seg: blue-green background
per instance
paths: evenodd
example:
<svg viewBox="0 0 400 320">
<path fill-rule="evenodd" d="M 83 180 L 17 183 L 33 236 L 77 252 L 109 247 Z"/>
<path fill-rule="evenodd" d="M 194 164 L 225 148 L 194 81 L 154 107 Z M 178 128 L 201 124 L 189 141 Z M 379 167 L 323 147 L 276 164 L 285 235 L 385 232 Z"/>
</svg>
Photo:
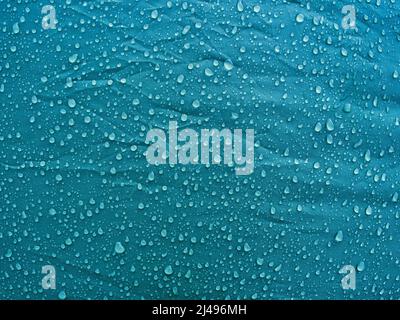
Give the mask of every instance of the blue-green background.
<svg viewBox="0 0 400 320">
<path fill-rule="evenodd" d="M 400 299 L 400 213 L 396 195 L 399 191 L 400 117 L 400 1 L 243 1 L 244 11 L 238 10 L 237 1 L 95 1 L 22 1 L 0 0 L 0 299 L 203 299 Z M 149 166 L 145 157 L 145 135 L 152 128 L 167 128 L 169 120 L 177 120 L 181 128 L 254 128 L 256 135 L 255 170 L 252 175 L 239 177 L 228 166 Z M 356 290 L 342 290 L 339 269 L 346 264 L 358 268 Z M 342 7 L 346 4 L 354 4 L 357 11 L 356 31 L 341 29 Z M 43 290 L 41 268 L 49 263 L 57 269 L 57 290 Z M 43 30 L 41 6 L 54 4 L 58 22 L 56 30 Z M 124 253 L 114 251 L 117 241 L 124 245 Z M 226 60 L 233 64 L 231 72 L 223 68 Z M 298 14 L 304 15 L 304 22 L 295 22 Z M 192 101 L 200 100 L 200 108 L 193 108 Z M 205 74 L 207 67 L 215 73 L 210 77 Z M 73 98 L 76 106 L 67 104 Z"/>
</svg>

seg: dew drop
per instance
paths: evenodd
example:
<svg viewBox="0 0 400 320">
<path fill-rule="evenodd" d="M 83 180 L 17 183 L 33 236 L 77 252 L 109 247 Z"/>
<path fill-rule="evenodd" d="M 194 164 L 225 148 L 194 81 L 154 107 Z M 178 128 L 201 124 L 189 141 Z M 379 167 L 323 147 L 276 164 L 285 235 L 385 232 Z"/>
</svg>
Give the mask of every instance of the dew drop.
<svg viewBox="0 0 400 320">
<path fill-rule="evenodd" d="M 119 254 L 121 254 L 125 252 L 125 249 L 121 242 L 116 242 L 115 244 L 115 248 L 114 248 L 116 253 Z"/>
</svg>

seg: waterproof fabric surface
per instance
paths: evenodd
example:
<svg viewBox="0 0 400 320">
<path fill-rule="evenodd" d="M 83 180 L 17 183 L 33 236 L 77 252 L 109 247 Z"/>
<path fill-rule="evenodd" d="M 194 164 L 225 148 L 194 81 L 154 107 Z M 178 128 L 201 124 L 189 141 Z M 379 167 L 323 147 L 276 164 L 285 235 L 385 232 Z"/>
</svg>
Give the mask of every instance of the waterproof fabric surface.
<svg viewBox="0 0 400 320">
<path fill-rule="evenodd" d="M 7 299 L 227 299 L 400 299 L 399 169 L 400 141 L 400 1 L 343 1 L 131 1 L 127 0 L 103 1 L 22 1 L 0 0 L 1 29 L 0 34 L 0 240 L 0 298 Z M 255 129 L 254 173 L 237 176 L 234 167 L 223 165 L 151 165 L 146 159 L 146 135 L 151 128 L 168 130 L 169 121 L 176 121 L 179 129 Z M 353 3 L 356 10 L 356 28 L 342 29 L 342 6 Z M 56 29 L 43 29 L 41 8 L 45 5 L 54 5 L 57 20 Z M 344 290 L 340 269 L 347 265 L 355 267 L 356 288 Z M 42 268 L 48 264 L 56 269 L 56 289 L 44 289 Z"/>
</svg>

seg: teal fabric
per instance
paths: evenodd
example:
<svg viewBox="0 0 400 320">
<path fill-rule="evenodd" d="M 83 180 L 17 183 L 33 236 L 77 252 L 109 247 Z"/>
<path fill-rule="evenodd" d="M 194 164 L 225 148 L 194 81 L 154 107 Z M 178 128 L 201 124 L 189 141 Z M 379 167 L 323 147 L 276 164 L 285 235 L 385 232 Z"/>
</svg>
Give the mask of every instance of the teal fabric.
<svg viewBox="0 0 400 320">
<path fill-rule="evenodd" d="M 1 29 L 0 38 L 0 195 L 0 299 L 392 299 L 399 299 L 400 259 L 399 209 L 400 37 L 399 1 L 236 1 L 98 1 L 22 1 L 0 0 Z M 169 121 L 177 121 L 179 128 L 255 129 L 255 169 L 251 175 L 237 176 L 233 167 L 222 165 L 150 165 L 145 158 L 147 132 L 154 128 L 167 129 Z M 347 264 L 356 268 L 356 289 L 346 291 L 342 286 L 340 269 Z M 353 3 L 356 9 L 356 29 L 342 29 L 342 6 Z M 53 4 L 58 22 L 56 29 L 43 29 L 41 8 Z M 55 266 L 56 289 L 43 289 L 41 268 L 46 265 Z"/>
</svg>

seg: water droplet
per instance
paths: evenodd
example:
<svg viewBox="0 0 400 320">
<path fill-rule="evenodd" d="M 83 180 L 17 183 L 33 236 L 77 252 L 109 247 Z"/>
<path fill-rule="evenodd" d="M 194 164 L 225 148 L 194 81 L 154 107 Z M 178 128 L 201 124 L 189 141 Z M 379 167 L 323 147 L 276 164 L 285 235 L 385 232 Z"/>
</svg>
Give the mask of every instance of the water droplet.
<svg viewBox="0 0 400 320">
<path fill-rule="evenodd" d="M 170 265 L 169 265 L 165 267 L 164 271 L 166 275 L 171 275 L 173 272 L 172 266 Z"/>
<path fill-rule="evenodd" d="M 326 123 L 326 127 L 328 131 L 333 131 L 334 129 L 334 124 L 332 120 L 330 119 L 328 119 Z"/>
<path fill-rule="evenodd" d="M 297 14 L 296 17 L 296 22 L 300 23 L 304 22 L 304 15 L 300 13 L 301 14 Z"/>
<path fill-rule="evenodd" d="M 213 76 L 214 74 L 214 73 L 211 69 L 207 68 L 205 70 L 205 75 L 209 77 Z"/>
<path fill-rule="evenodd" d="M 71 63 L 75 63 L 77 61 L 78 55 L 76 54 L 74 54 L 69 57 L 69 62 Z"/>
<path fill-rule="evenodd" d="M 243 12 L 244 8 L 243 4 L 241 0 L 239 0 L 237 3 L 237 9 L 239 12 Z"/>
<path fill-rule="evenodd" d="M 255 6 L 254 4 L 253 10 L 255 13 L 259 13 L 261 10 L 261 9 L 260 5 L 256 4 Z"/>
<path fill-rule="evenodd" d="M 343 240 L 343 232 L 340 230 L 339 230 L 336 235 L 335 237 L 335 241 L 338 242 L 344 241 Z"/>
<path fill-rule="evenodd" d="M 192 106 L 195 108 L 197 108 L 201 105 L 200 104 L 199 100 L 195 100 L 192 102 Z"/>
<path fill-rule="evenodd" d="M 225 60 L 224 65 L 225 70 L 230 71 L 233 69 L 233 65 L 230 61 L 226 61 Z"/>
<path fill-rule="evenodd" d="M 181 84 L 182 82 L 183 84 L 184 78 L 184 74 L 183 76 L 182 74 L 177 77 L 177 82 Z"/>
<path fill-rule="evenodd" d="M 62 291 L 60 291 L 58 295 L 58 298 L 62 300 L 65 300 L 66 298 L 66 294 L 64 290 Z"/>
<path fill-rule="evenodd" d="M 350 103 L 346 103 L 343 108 L 343 111 L 347 113 L 350 113 L 351 111 L 351 105 Z"/>
<path fill-rule="evenodd" d="M 121 254 L 125 252 L 125 249 L 121 242 L 116 242 L 115 244 L 115 248 L 114 248 L 116 253 L 119 254 Z"/>
<path fill-rule="evenodd" d="M 20 31 L 20 29 L 18 23 L 15 23 L 13 26 L 13 32 L 14 34 L 18 34 Z"/>
<path fill-rule="evenodd" d="M 157 10 L 153 10 L 151 13 L 151 18 L 153 19 L 157 19 L 158 15 L 158 11 Z"/>
<path fill-rule="evenodd" d="M 68 100 L 68 105 L 70 108 L 74 108 L 76 105 L 76 101 L 75 100 L 71 98 L 71 99 Z"/>
</svg>

